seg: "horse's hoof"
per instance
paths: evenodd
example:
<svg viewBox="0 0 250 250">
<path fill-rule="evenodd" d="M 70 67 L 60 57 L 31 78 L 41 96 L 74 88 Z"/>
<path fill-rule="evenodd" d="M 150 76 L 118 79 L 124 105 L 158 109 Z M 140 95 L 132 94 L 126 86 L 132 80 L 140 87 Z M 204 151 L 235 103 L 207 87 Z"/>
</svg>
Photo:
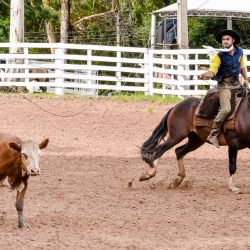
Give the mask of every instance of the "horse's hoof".
<svg viewBox="0 0 250 250">
<path fill-rule="evenodd" d="M 233 186 L 229 187 L 229 190 L 233 192 L 233 193 L 240 194 L 241 193 L 239 188 L 234 187 L 236 186 Z"/>
<path fill-rule="evenodd" d="M 143 181 L 148 180 L 156 175 L 156 168 L 152 168 L 154 167 L 150 168 L 148 172 L 143 174 L 139 177 L 139 181 Z M 152 166 L 154 166 L 153 163 Z"/>
<path fill-rule="evenodd" d="M 150 179 L 151 177 L 152 179 L 152 176 L 148 174 L 143 174 L 139 177 L 139 181 L 145 181 Z"/>
<path fill-rule="evenodd" d="M 30 226 L 28 223 L 24 222 L 23 223 L 19 223 L 18 227 L 21 229 L 25 228 L 29 228 Z"/>
<path fill-rule="evenodd" d="M 173 188 L 177 188 L 180 184 L 181 183 L 177 177 L 176 179 L 174 179 L 172 186 L 173 184 Z"/>
</svg>

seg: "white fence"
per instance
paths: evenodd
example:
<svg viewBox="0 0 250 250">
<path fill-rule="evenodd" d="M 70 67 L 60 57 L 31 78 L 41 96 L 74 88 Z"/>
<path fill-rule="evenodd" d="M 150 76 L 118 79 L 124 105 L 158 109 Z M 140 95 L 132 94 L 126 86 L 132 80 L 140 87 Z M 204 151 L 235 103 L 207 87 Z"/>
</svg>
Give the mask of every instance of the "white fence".
<svg viewBox="0 0 250 250">
<path fill-rule="evenodd" d="M 159 94 L 164 95 L 195 96 L 204 95 L 208 89 L 217 84 L 211 80 L 199 80 L 198 75 L 205 71 L 203 67 L 209 66 L 210 60 L 209 51 L 205 49 L 165 50 L 156 50 L 144 48 L 119 47 L 90 45 L 35 43 L 22 43 L 18 44 L 0 43 L 0 59 L 7 62 L 0 64 L 1 74 L 1 79 L 0 86 L 26 86 L 31 92 L 35 87 L 42 86 L 54 91 L 57 94 L 64 94 L 65 92 L 96 95 L 102 93 L 113 91 L 123 91 L 142 92 L 150 95 Z M 23 53 L 13 54 L 8 53 L 10 47 L 23 48 Z M 243 50 L 246 57 L 250 56 L 250 50 Z M 55 49 L 55 54 L 50 53 L 51 48 Z M 246 66 L 250 66 L 249 62 Z"/>
</svg>

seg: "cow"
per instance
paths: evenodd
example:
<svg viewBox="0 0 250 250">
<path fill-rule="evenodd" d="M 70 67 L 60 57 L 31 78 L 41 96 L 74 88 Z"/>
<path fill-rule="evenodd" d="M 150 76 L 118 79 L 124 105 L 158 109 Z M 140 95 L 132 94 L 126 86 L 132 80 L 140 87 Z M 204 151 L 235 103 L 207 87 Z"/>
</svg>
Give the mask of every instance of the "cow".
<svg viewBox="0 0 250 250">
<path fill-rule="evenodd" d="M 21 228 L 29 227 L 29 224 L 27 224 L 23 215 L 24 201 L 25 192 L 26 192 L 28 184 L 28 180 L 30 176 L 40 175 L 39 160 L 41 154 L 41 150 L 47 147 L 50 139 L 45 139 L 39 144 L 38 144 L 31 140 L 22 140 L 18 137 L 10 134 L 0 133 L 0 183 L 3 187 L 7 180 L 9 187 L 13 190 L 17 190 L 16 202 L 15 204 L 18 215 L 18 227 Z"/>
</svg>

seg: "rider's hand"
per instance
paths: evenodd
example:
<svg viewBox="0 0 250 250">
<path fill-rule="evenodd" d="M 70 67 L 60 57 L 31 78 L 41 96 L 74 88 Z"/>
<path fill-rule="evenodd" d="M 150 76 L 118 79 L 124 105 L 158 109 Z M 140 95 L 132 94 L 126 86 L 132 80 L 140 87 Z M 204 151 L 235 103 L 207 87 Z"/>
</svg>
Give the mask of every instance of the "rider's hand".
<svg viewBox="0 0 250 250">
<path fill-rule="evenodd" d="M 248 87 L 249 86 L 249 82 L 248 79 L 245 79 L 243 83 L 243 84 L 244 87 Z"/>
<path fill-rule="evenodd" d="M 199 75 L 199 78 L 204 79 L 205 77 L 205 73 L 203 73 Z"/>
<path fill-rule="evenodd" d="M 199 75 L 200 78 L 203 79 L 212 79 L 210 78 L 214 77 L 214 73 L 213 72 L 209 70 L 209 71 L 206 72 Z"/>
</svg>

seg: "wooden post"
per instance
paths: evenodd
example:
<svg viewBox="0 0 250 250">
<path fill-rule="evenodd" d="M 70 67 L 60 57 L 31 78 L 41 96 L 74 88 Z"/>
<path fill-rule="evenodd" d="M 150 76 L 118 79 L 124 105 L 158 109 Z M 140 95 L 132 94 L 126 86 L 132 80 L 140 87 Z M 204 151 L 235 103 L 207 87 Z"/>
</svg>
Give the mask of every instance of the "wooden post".
<svg viewBox="0 0 250 250">
<path fill-rule="evenodd" d="M 186 49 L 189 47 L 188 42 L 188 28 L 187 9 L 187 0 L 177 0 L 177 39 L 178 45 L 180 49 Z M 184 55 L 178 54 L 178 59 L 181 60 L 186 60 L 188 59 L 188 55 Z M 180 70 L 186 70 L 190 67 L 186 65 L 179 65 L 178 68 Z M 187 80 L 187 77 L 184 75 L 180 75 L 179 74 L 178 79 L 182 81 Z M 185 86 L 184 89 L 188 89 L 190 88 L 189 86 Z M 182 87 L 178 86 L 179 90 L 181 88 L 182 90 Z"/>
<path fill-rule="evenodd" d="M 151 46 L 149 46 L 153 49 L 155 48 L 155 44 L 156 28 L 156 16 L 153 12 L 151 15 L 151 30 L 150 34 L 151 42 Z"/>
<path fill-rule="evenodd" d="M 188 30 L 187 11 L 187 0 L 178 0 L 177 3 L 177 41 L 180 49 L 187 49 L 188 47 Z"/>
</svg>

